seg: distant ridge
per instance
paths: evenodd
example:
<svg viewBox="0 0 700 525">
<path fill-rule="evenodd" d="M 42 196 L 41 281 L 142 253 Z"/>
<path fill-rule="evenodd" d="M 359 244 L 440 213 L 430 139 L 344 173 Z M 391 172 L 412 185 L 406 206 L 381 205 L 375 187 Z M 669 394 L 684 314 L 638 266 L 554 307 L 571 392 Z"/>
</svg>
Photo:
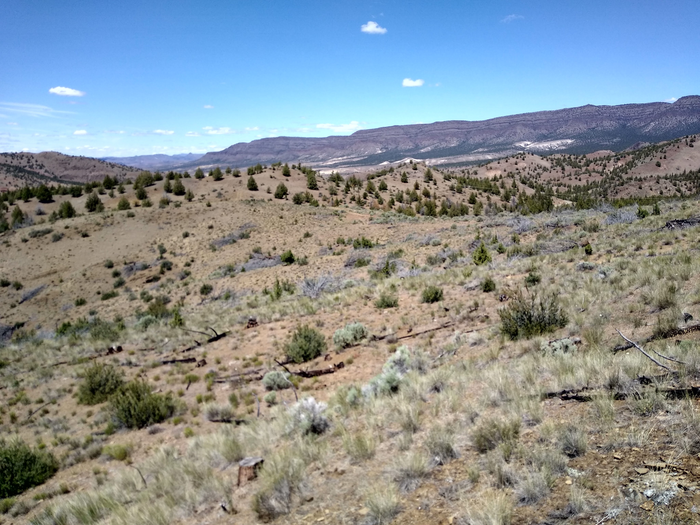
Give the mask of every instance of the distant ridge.
<svg viewBox="0 0 700 525">
<path fill-rule="evenodd" d="M 258 163 L 287 162 L 301 162 L 319 168 L 337 168 L 351 166 L 374 165 L 410 157 L 425 160 L 432 164 L 478 162 L 512 154 L 519 151 L 573 153 L 588 153 L 600 150 L 620 151 L 641 143 L 658 142 L 700 132 L 700 96 L 686 96 L 672 103 L 664 102 L 610 106 L 588 105 L 574 108 L 521 114 L 480 121 L 449 121 L 426 124 L 395 126 L 357 131 L 351 135 L 320 138 L 288 137 L 265 138 L 247 143 L 238 143 L 218 152 L 209 152 L 194 162 L 181 167 L 216 166 L 244 167 Z"/>
<path fill-rule="evenodd" d="M 201 158 L 203 154 L 185 153 L 187 154 L 177 154 L 173 155 L 159 154 L 146 155 L 127 157 L 105 157 L 100 159 L 104 161 L 118 163 L 145 170 L 153 170 L 174 169 L 180 166 L 194 162 Z"/>
</svg>

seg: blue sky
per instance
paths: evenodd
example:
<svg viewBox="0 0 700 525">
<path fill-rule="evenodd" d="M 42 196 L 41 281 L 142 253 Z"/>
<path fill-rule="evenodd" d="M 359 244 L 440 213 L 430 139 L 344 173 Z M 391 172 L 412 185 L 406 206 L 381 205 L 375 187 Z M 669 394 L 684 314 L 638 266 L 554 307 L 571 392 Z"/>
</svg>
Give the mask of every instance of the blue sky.
<svg viewBox="0 0 700 525">
<path fill-rule="evenodd" d="M 235 143 L 279 135 L 318 137 L 383 126 L 451 120 L 480 120 L 511 114 L 592 104 L 606 105 L 667 100 L 700 92 L 700 6 L 697 0 L 590 0 L 582 3 L 565 0 L 494 1 L 328 0 L 267 1 L 229 0 L 122 0 L 116 3 L 90 0 L 2 0 L 0 8 L 0 151 L 53 151 L 90 156 L 107 156 L 216 151 Z"/>
</svg>

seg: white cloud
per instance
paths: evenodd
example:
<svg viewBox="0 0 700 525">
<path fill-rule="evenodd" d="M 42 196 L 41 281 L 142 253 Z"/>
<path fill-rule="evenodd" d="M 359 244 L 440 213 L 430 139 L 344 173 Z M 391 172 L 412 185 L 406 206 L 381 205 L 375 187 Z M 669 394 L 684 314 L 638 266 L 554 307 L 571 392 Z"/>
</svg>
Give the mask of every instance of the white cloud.
<svg viewBox="0 0 700 525">
<path fill-rule="evenodd" d="M 409 78 L 405 78 L 402 82 L 402 86 L 405 87 L 420 87 L 424 85 L 424 80 L 420 79 L 413 80 Z"/>
<path fill-rule="evenodd" d="M 212 135 L 222 135 L 233 134 L 237 131 L 228 127 L 222 127 L 216 128 L 209 126 L 203 128 L 207 134 Z"/>
<path fill-rule="evenodd" d="M 56 86 L 58 87 L 50 88 L 49 91 L 50 93 L 62 96 L 76 96 L 81 97 L 85 95 L 85 92 L 66 87 Z"/>
<path fill-rule="evenodd" d="M 330 130 L 337 133 L 350 133 L 362 129 L 358 121 L 352 121 L 351 123 L 345 124 L 336 125 L 332 124 L 317 124 L 315 128 Z"/>
<path fill-rule="evenodd" d="M 215 107 L 212 105 L 204 105 L 203 108 L 206 109 L 212 109 Z"/>
<path fill-rule="evenodd" d="M 0 102 L 0 110 L 11 113 L 35 117 L 54 117 L 59 114 L 69 114 L 74 112 L 55 110 L 46 106 L 36 104 Z"/>
<path fill-rule="evenodd" d="M 385 34 L 387 31 L 387 29 L 380 26 L 374 21 L 369 21 L 361 26 L 361 32 L 371 34 Z"/>
<path fill-rule="evenodd" d="M 246 127 L 245 130 L 248 131 L 258 131 L 259 129 L 258 125 L 253 127 Z"/>
<path fill-rule="evenodd" d="M 190 131 L 185 134 L 185 136 L 190 137 L 195 137 L 200 136 L 199 133 Z"/>
<path fill-rule="evenodd" d="M 87 135 L 87 131 L 85 130 L 77 130 L 73 132 L 73 135 Z"/>
<path fill-rule="evenodd" d="M 16 122 L 7 122 L 7 125 L 16 126 L 19 124 Z"/>
<path fill-rule="evenodd" d="M 677 101 L 678 99 L 676 97 L 672 97 L 670 98 L 665 100 L 664 102 L 673 103 Z"/>
<path fill-rule="evenodd" d="M 106 130 L 105 132 L 108 134 L 123 134 L 126 133 L 122 130 Z"/>
<path fill-rule="evenodd" d="M 164 130 L 158 129 L 153 131 L 154 134 L 165 135 L 170 135 L 174 134 L 174 131 L 170 130 Z"/>
<path fill-rule="evenodd" d="M 502 18 L 501 23 L 510 23 L 520 19 L 521 19 L 525 18 L 521 15 L 514 14 L 510 14 L 503 19 Z"/>
</svg>

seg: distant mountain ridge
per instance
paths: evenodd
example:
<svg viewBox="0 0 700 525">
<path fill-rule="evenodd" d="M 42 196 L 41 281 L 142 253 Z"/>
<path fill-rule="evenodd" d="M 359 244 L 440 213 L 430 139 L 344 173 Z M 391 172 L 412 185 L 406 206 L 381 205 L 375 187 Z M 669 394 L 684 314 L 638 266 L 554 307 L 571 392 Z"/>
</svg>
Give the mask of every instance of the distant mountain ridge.
<svg viewBox="0 0 700 525">
<path fill-rule="evenodd" d="M 449 121 L 424 124 L 393 126 L 358 131 L 348 136 L 334 136 L 322 138 L 288 137 L 265 138 L 246 143 L 235 144 L 221 151 L 208 153 L 187 166 L 222 166 L 243 167 L 258 163 L 287 162 L 301 162 L 319 168 L 337 168 L 349 166 L 374 165 L 411 157 L 437 164 L 483 161 L 512 154 L 520 151 L 574 153 L 588 153 L 599 150 L 622 151 L 637 143 L 662 141 L 700 132 L 700 96 L 686 96 L 675 101 L 611 106 L 588 105 L 574 108 L 521 114 L 480 121 Z"/>
<path fill-rule="evenodd" d="M 46 152 L 38 153 L 18 152 L 16 153 L 0 153 L 0 187 L 16 188 L 26 185 L 36 185 L 44 183 L 59 183 L 72 182 L 83 183 L 103 180 L 105 176 L 115 177 L 120 180 L 138 173 L 137 169 L 112 162 L 107 162 L 89 157 L 67 155 L 56 152 Z"/>
<path fill-rule="evenodd" d="M 160 154 L 144 155 L 128 157 L 105 157 L 100 159 L 107 162 L 113 162 L 122 164 L 145 170 L 166 170 L 175 169 L 182 165 L 189 164 L 196 161 L 203 156 L 203 154 L 186 153 L 172 155 Z"/>
</svg>

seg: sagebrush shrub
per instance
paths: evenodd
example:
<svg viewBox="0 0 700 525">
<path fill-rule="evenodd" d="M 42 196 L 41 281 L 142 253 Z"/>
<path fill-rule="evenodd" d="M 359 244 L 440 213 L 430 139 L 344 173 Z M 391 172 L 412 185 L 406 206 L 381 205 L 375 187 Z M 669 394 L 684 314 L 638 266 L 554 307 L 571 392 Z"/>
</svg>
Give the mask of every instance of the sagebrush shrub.
<svg viewBox="0 0 700 525">
<path fill-rule="evenodd" d="M 78 401 L 83 404 L 90 405 L 94 405 L 105 401 L 124 384 L 123 376 L 120 370 L 109 364 L 95 363 L 90 367 L 86 368 L 83 374 L 83 380 L 78 389 Z"/>
<path fill-rule="evenodd" d="M 519 290 L 506 308 L 502 308 L 498 312 L 502 322 L 501 331 L 512 340 L 537 336 L 554 331 L 567 325 L 568 321 L 567 315 L 563 312 L 555 295 L 548 295 L 541 297 L 534 295 L 525 298 Z"/>
<path fill-rule="evenodd" d="M 290 340 L 285 345 L 285 354 L 292 360 L 297 363 L 302 363 L 314 359 L 327 350 L 327 344 L 325 338 L 319 331 L 307 325 L 297 327 Z"/>
<path fill-rule="evenodd" d="M 339 329 L 334 333 L 333 340 L 334 345 L 339 349 L 343 349 L 357 344 L 362 340 L 369 336 L 369 331 L 361 322 L 348 323 L 344 328 Z"/>
<path fill-rule="evenodd" d="M 289 374 L 284 372 L 278 371 L 270 371 L 263 377 L 262 382 L 266 389 L 272 391 L 285 389 L 290 388 L 294 385 L 288 380 Z"/>
<path fill-rule="evenodd" d="M 142 428 L 165 420 L 172 416 L 176 408 L 175 402 L 170 395 L 153 394 L 151 385 L 144 381 L 135 380 L 124 385 L 110 397 L 110 413 L 120 426 L 131 428 Z"/>
<path fill-rule="evenodd" d="M 330 423 L 324 414 L 327 407 L 325 403 L 316 401 L 313 397 L 308 397 L 303 399 L 292 407 L 291 412 L 291 421 L 289 429 L 290 432 L 299 431 L 302 435 L 312 434 L 321 435 L 330 427 Z"/>
<path fill-rule="evenodd" d="M 9 498 L 21 493 L 30 488 L 41 484 L 51 477 L 58 471 L 59 463 L 53 454 L 44 450 L 34 450 L 22 441 L 18 439 L 7 442 L 3 438 L 0 442 L 0 499 Z"/>
</svg>

